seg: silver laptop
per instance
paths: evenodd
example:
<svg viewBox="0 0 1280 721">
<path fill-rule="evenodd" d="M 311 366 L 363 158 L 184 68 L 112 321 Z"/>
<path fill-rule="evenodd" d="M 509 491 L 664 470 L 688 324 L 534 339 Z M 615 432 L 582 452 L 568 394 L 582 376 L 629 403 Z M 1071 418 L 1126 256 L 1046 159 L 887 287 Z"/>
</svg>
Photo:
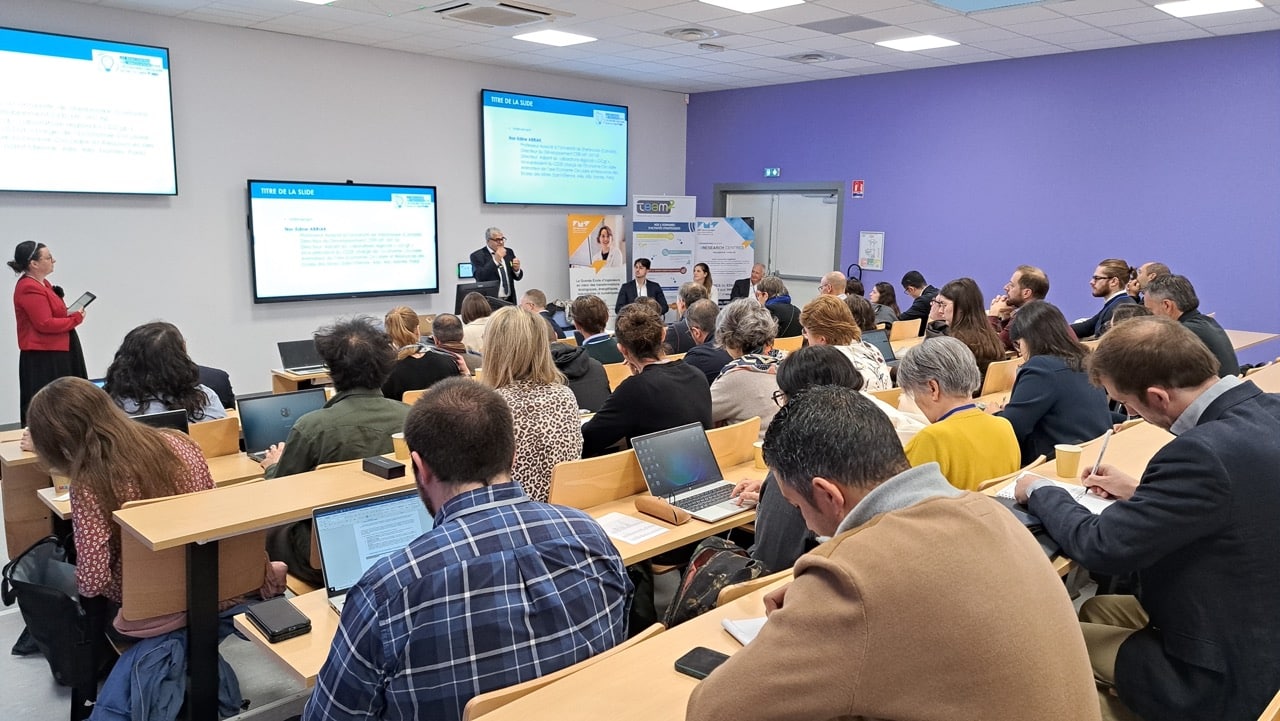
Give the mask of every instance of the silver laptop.
<svg viewBox="0 0 1280 721">
<path fill-rule="evenodd" d="M 327 370 L 324 362 L 315 346 L 313 339 L 294 341 L 281 341 L 277 343 L 283 369 L 293 373 L 302 375 L 323 372 Z"/>
<path fill-rule="evenodd" d="M 730 494 L 736 484 L 725 481 L 701 424 L 697 422 L 659 432 L 632 438 L 631 442 L 650 493 L 690 513 L 693 517 L 706 522 L 713 522 L 751 509 L 737 505 L 736 499 L 730 500 Z"/>
<path fill-rule="evenodd" d="M 432 528 L 433 522 L 415 488 L 414 489 L 313 509 L 313 525 L 321 560 L 321 565 L 330 606 L 340 615 L 348 590 L 357 583 L 366 571 L 380 559 L 405 548 L 414 540 Z"/>
<path fill-rule="evenodd" d="M 298 418 L 307 413 L 324 407 L 326 401 L 324 388 L 316 388 L 296 392 L 276 394 L 260 394 L 237 396 L 236 403 L 247 456 L 261 462 L 272 445 L 285 441 Z"/>
</svg>

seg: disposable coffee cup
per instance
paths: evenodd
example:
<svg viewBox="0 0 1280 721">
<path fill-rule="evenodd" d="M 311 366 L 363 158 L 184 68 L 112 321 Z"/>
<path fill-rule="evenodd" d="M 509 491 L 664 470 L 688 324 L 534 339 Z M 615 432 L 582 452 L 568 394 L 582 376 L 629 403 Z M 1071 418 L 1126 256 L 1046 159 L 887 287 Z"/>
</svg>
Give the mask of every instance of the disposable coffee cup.
<svg viewBox="0 0 1280 721">
<path fill-rule="evenodd" d="M 763 456 L 763 441 L 758 441 L 753 443 L 754 459 L 755 468 L 763 470 L 767 469 Z"/>
<path fill-rule="evenodd" d="M 1070 444 L 1059 444 L 1055 446 L 1057 476 L 1065 478 L 1076 478 L 1079 472 L 1082 450 L 1081 446 Z"/>
<path fill-rule="evenodd" d="M 71 480 L 69 477 L 61 475 L 52 475 L 51 478 L 53 482 L 55 491 L 55 495 L 62 495 L 68 493 L 70 489 Z"/>
<path fill-rule="evenodd" d="M 403 432 L 395 433 L 391 436 L 393 444 L 395 458 L 399 460 L 404 460 L 408 459 L 410 455 L 405 436 Z"/>
</svg>

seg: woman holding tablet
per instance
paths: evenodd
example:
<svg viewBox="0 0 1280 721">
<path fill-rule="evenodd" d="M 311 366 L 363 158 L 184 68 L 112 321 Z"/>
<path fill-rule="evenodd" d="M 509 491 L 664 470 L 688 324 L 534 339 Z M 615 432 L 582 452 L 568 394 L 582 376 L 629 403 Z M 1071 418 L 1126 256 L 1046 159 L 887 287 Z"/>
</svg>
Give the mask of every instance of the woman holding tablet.
<svg viewBox="0 0 1280 721">
<path fill-rule="evenodd" d="M 15 285 L 14 302 L 19 351 L 20 418 L 25 427 L 28 404 L 35 394 L 51 381 L 64 376 L 88 378 L 82 351 L 75 328 L 84 321 L 84 308 L 69 313 L 60 287 L 51 285 L 46 278 L 54 271 L 55 261 L 49 248 L 41 243 L 28 240 L 15 246 L 14 257 L 8 264 L 20 277 Z"/>
</svg>

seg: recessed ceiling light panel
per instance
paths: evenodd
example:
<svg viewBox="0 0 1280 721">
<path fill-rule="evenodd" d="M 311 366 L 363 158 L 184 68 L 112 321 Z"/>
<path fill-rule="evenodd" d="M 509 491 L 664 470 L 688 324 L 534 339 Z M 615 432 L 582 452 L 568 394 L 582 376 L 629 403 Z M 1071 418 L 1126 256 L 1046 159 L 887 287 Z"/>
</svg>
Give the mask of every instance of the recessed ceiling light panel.
<svg viewBox="0 0 1280 721">
<path fill-rule="evenodd" d="M 744 13 L 755 13 L 804 3 L 804 0 L 699 0 L 704 3 Z"/>
<path fill-rule="evenodd" d="M 555 30 L 542 30 L 514 36 L 515 39 L 559 47 L 563 47 L 596 41 L 598 38 Z"/>
<path fill-rule="evenodd" d="M 899 39 L 877 42 L 876 45 L 902 51 L 912 52 L 960 45 L 956 42 L 932 35 L 921 35 Z"/>
<path fill-rule="evenodd" d="M 1182 18 L 1259 8 L 1263 7 L 1262 3 L 1257 0 L 1182 0 L 1175 2 L 1171 2 L 1154 5 L 1156 8 L 1175 17 Z"/>
</svg>

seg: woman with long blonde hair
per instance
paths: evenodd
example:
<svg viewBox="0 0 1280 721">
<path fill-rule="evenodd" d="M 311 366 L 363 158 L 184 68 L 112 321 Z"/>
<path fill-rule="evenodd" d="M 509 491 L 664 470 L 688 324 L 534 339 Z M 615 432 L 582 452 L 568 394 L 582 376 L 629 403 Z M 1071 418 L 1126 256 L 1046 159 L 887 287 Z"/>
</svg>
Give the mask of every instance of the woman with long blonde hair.
<svg viewBox="0 0 1280 721">
<path fill-rule="evenodd" d="M 421 343 L 419 315 L 408 306 L 398 306 L 387 313 L 384 319 L 385 329 L 397 351 L 396 361 L 389 376 L 382 386 L 384 397 L 400 401 L 406 391 L 426 389 L 439 380 L 463 374 L 464 365 L 460 366 L 456 356 Z"/>
<path fill-rule="evenodd" d="M 485 356 L 483 380 L 497 391 L 512 408 L 515 426 L 516 453 L 512 474 L 533 500 L 545 502 L 548 498 L 552 470 L 557 463 L 581 458 L 582 434 L 577 401 L 564 376 L 556 367 L 551 352 L 546 322 L 543 318 L 516 307 L 503 307 L 490 316 L 484 331 Z"/>
</svg>

